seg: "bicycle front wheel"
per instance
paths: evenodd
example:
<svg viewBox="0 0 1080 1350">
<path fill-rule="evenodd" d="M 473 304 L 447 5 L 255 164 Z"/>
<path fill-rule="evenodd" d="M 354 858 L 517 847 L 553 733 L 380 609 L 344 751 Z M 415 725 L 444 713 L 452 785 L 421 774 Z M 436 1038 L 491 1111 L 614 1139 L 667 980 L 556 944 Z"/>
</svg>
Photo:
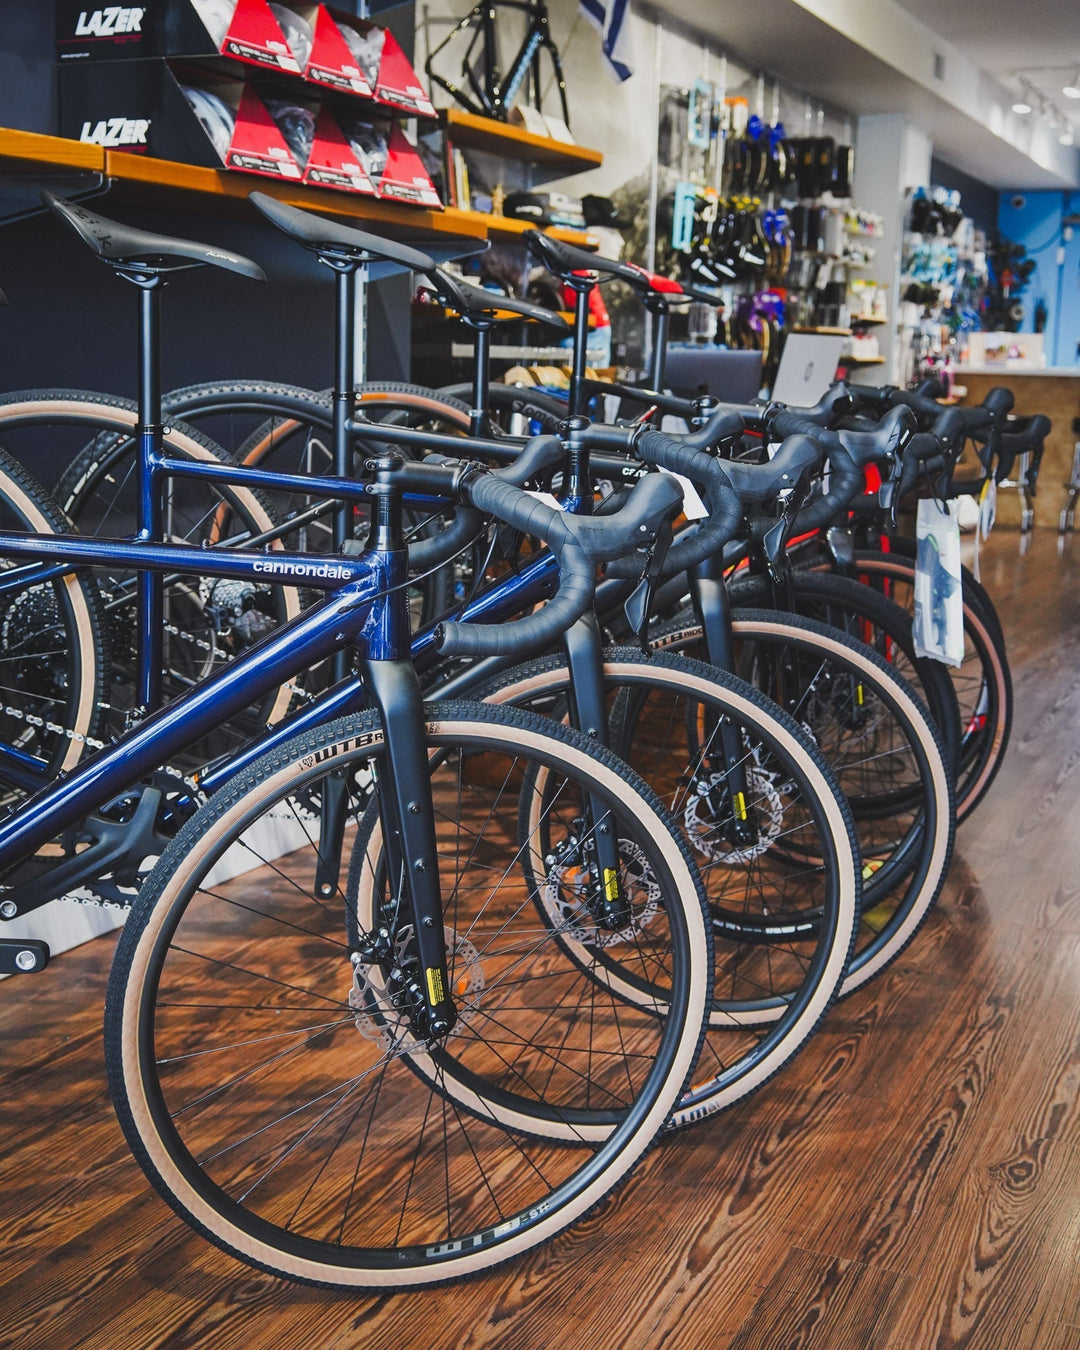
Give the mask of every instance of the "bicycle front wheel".
<svg viewBox="0 0 1080 1350">
<path fill-rule="evenodd" d="M 212 1241 L 251 1264 L 293 1279 L 357 1290 L 417 1287 L 479 1272 L 542 1243 L 581 1216 L 624 1178 L 665 1122 L 697 1057 L 712 975 L 708 929 L 698 877 L 656 799 L 612 756 L 563 728 L 516 710 L 447 703 L 426 708 L 451 987 L 459 1015 L 452 1033 L 434 1044 L 411 1021 L 406 990 L 415 941 L 399 894 L 379 910 L 383 956 L 358 959 L 343 883 L 366 807 L 383 775 L 384 731 L 373 714 L 346 719 L 293 740 L 220 789 L 168 848 L 129 918 L 113 967 L 106 1010 L 106 1045 L 112 1091 L 122 1126 L 145 1172 L 174 1209 Z M 633 843 L 641 881 L 625 880 L 631 905 L 652 904 L 650 921 L 633 939 L 661 999 L 646 1007 L 627 1002 L 569 957 L 530 899 L 530 837 L 520 827 L 521 786 L 539 770 L 560 786 L 550 795 L 547 828 L 568 840 L 591 809 Z M 318 830 L 322 794 L 344 792 L 348 805 L 338 850 Z M 562 1122 L 555 1134 L 528 1130 L 529 1116 Z M 517 1125 L 499 1108 L 517 1102 Z"/>
</svg>

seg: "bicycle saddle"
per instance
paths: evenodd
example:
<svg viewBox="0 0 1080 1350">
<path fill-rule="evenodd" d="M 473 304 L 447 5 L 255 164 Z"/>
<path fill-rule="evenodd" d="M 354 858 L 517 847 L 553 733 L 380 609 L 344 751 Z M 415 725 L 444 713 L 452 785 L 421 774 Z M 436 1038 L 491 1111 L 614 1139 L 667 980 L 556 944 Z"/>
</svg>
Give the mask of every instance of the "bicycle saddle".
<svg viewBox="0 0 1080 1350">
<path fill-rule="evenodd" d="M 58 197 L 47 191 L 42 191 L 41 198 L 45 205 L 69 225 L 98 257 L 117 268 L 130 267 L 142 272 L 163 272 L 200 264 L 210 265 L 261 281 L 266 279 L 262 269 L 250 259 L 213 245 L 170 237 L 136 229 L 100 216 L 81 205 Z"/>
<path fill-rule="evenodd" d="M 457 312 L 467 321 L 470 316 L 490 316 L 499 311 L 510 311 L 566 331 L 570 327 L 560 315 L 529 301 L 508 296 L 466 283 L 440 269 L 434 268 L 428 274 L 432 288 L 441 303 Z"/>
<path fill-rule="evenodd" d="M 609 259 L 555 239 L 538 231 L 530 230 L 523 236 L 528 248 L 545 267 L 568 283 L 579 273 L 602 273 L 621 278 L 638 289 L 647 284 L 648 274 L 632 265 Z"/>
<path fill-rule="evenodd" d="M 266 194 L 255 191 L 248 194 L 249 200 L 263 216 L 289 236 L 312 251 L 342 256 L 357 262 L 384 261 L 395 263 L 411 271 L 430 273 L 436 268 L 431 256 L 409 246 L 344 225 L 312 212 L 289 206 Z"/>
</svg>

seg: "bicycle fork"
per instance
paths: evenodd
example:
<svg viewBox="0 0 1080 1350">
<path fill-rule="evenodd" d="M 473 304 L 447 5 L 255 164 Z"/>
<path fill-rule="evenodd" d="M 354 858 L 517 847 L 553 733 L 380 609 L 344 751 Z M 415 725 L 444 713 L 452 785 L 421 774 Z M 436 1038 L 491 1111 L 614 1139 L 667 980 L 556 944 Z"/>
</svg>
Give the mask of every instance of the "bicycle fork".
<svg viewBox="0 0 1080 1350">
<path fill-rule="evenodd" d="M 364 686 L 381 717 L 384 729 L 386 769 L 377 788 L 390 897 L 412 922 L 420 979 L 406 988 L 419 1031 L 426 1040 L 447 1036 L 458 1017 L 450 993 L 440 878 L 422 696 L 415 670 L 409 659 L 366 659 L 361 662 Z M 359 952 L 363 960 L 393 960 L 393 940 L 387 929 L 371 934 Z"/>
<path fill-rule="evenodd" d="M 570 681 L 570 715 L 574 726 L 598 744 L 608 746 L 610 742 L 604 677 L 602 640 L 595 614 L 590 612 L 578 620 L 564 636 Z M 587 817 L 584 835 L 595 859 L 597 891 L 593 907 L 595 919 L 607 930 L 618 931 L 628 926 L 632 917 L 620 875 L 618 838 L 610 812 L 597 798 L 587 797 Z"/>
<path fill-rule="evenodd" d="M 732 636 L 731 609 L 724 581 L 722 563 L 710 558 L 695 565 L 688 573 L 692 604 L 702 629 L 708 663 L 731 674 L 736 674 Z M 730 842 L 738 847 L 749 847 L 757 841 L 757 829 L 749 803 L 745 752 L 739 729 L 728 717 L 722 717 L 717 730 L 724 766 L 724 777 L 731 809 Z"/>
</svg>

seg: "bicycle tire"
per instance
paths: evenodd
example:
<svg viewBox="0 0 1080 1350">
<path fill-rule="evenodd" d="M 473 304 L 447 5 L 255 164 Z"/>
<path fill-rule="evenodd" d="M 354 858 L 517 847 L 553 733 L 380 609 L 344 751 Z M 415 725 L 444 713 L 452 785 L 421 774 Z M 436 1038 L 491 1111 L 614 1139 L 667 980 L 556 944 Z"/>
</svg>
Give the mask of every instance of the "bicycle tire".
<svg viewBox="0 0 1080 1350">
<path fill-rule="evenodd" d="M 108 658 L 101 598 L 94 581 L 82 571 L 72 571 L 54 580 L 28 584 L 0 595 L 0 679 L 4 688 L 0 706 L 0 740 L 39 761 L 44 779 L 74 769 L 88 749 L 100 743 L 107 703 L 105 691 Z M 0 529 L 60 535 L 71 533 L 70 523 L 34 476 L 5 451 L 0 448 Z M 0 770 L 4 804 L 12 804 L 16 791 Z M 18 565 L 14 560 L 2 560 L 0 572 Z"/>
<path fill-rule="evenodd" d="M 0 434 L 27 458 L 46 442 L 52 451 L 71 451 L 56 488 L 60 506 L 81 532 L 116 537 L 130 535 L 135 525 L 132 480 L 139 411 L 131 400 L 83 391 L 57 389 L 16 392 L 0 398 Z M 266 628 L 298 615 L 302 603 L 296 587 L 251 586 L 198 577 L 176 577 L 166 583 L 165 698 L 183 691 L 215 665 L 256 640 Z M 238 543 L 274 528 L 277 520 L 262 494 L 245 485 L 205 488 L 183 484 L 169 489 L 165 499 L 166 536 L 172 540 L 225 545 L 234 526 L 240 527 Z M 134 701 L 135 624 L 130 614 L 134 601 L 132 573 L 95 570 L 102 596 L 114 674 L 104 702 L 113 735 L 121 731 Z M 262 725 L 276 723 L 288 712 L 297 690 L 283 685 L 226 730 L 197 745 L 176 767 L 188 768 L 224 753 Z M 164 435 L 164 451 L 173 458 L 204 462 L 228 462 L 223 451 L 200 432 L 177 421 Z M 267 546 L 281 550 L 280 539 Z"/>
<path fill-rule="evenodd" d="M 911 616 L 899 606 L 860 583 L 836 575 L 796 570 L 792 575 L 794 613 L 839 629 L 874 649 L 913 686 L 930 711 L 943 745 L 948 765 L 954 772 L 958 762 L 960 739 L 960 717 L 958 701 L 950 677 L 939 662 L 915 657 Z M 766 578 L 754 576 L 738 580 L 729 587 L 732 604 L 739 608 L 776 608 Z"/>
<path fill-rule="evenodd" d="M 692 1083 L 673 1114 L 670 1128 L 677 1129 L 735 1105 L 768 1082 L 802 1050 L 828 1011 L 846 975 L 860 909 L 858 854 L 852 820 L 834 780 L 809 738 L 789 716 L 741 680 L 675 653 L 659 652 L 648 659 L 634 649 L 610 648 L 604 653 L 604 675 L 611 707 L 611 747 L 647 780 L 676 820 L 701 872 L 710 903 L 716 973 L 708 1031 Z M 714 848 L 725 822 L 704 814 L 699 793 L 690 789 L 701 770 L 675 755 L 668 761 L 655 742 L 658 726 L 680 727 L 688 714 L 696 718 L 706 712 L 710 718 L 725 718 L 737 725 L 757 775 L 784 774 L 784 829 L 769 819 L 774 836 L 802 837 L 820 845 L 820 880 L 802 865 L 786 893 L 780 867 L 768 870 L 771 837 L 753 858 L 717 860 Z M 553 655 L 528 662 L 481 685 L 475 694 L 499 705 L 542 707 L 561 718 L 571 683 L 565 657 Z M 719 906 L 739 908 L 739 865 L 745 866 L 744 914 L 757 905 L 797 906 L 798 914 L 814 917 L 796 936 L 780 927 L 762 942 L 760 928 L 737 933 L 735 924 L 718 922 Z M 609 986 L 631 1003 L 643 993 L 631 970 L 612 968 L 603 976 Z M 569 911 L 562 940 L 573 958 L 573 916 Z M 747 811 L 762 810 L 751 786 Z M 525 804 L 531 811 L 541 799 L 534 789 Z M 547 902 L 547 923 L 562 912 Z M 771 801 L 767 787 L 757 787 L 758 799 Z M 725 870 L 735 877 L 726 895 Z"/>
<path fill-rule="evenodd" d="M 947 667 L 959 700 L 961 727 L 957 781 L 957 819 L 959 824 L 975 810 L 994 781 L 1007 753 L 1013 718 L 1013 691 L 1006 647 L 999 620 L 986 592 L 965 574 L 963 584 L 964 664 L 961 668 Z M 903 553 L 855 552 L 858 575 L 889 582 L 888 598 L 908 612 L 914 612 L 914 560 Z"/>
<path fill-rule="evenodd" d="M 523 386 L 492 383 L 488 389 L 488 412 L 499 428 L 508 433 L 512 432 L 514 418 L 522 418 L 528 423 L 536 423 L 544 434 L 558 434 L 560 425 L 568 417 L 568 403 L 540 390 Z M 452 384 L 433 391 L 438 398 L 470 405 L 472 401 L 472 389 L 470 384 Z"/>
<path fill-rule="evenodd" d="M 931 717 L 911 685 L 873 651 L 836 630 L 793 615 L 742 609 L 732 612 L 732 626 L 737 672 L 755 683 L 761 648 L 805 654 L 813 698 L 785 699 L 784 709 L 806 729 L 848 800 L 863 863 L 862 911 L 852 957 L 838 997 L 845 998 L 881 973 L 905 950 L 931 913 L 947 877 L 955 839 L 954 789 L 941 741 Z M 878 766 L 887 755 L 879 737 L 867 745 L 866 717 L 881 717 L 882 710 L 896 729 L 885 736 L 886 745 L 899 743 L 901 762 L 920 783 L 918 800 L 906 808 L 914 816 L 907 835 L 898 842 L 896 864 L 891 866 L 880 835 L 874 828 L 880 806 L 876 794 L 868 801 L 859 781 L 860 755 Z M 825 706 L 826 726 L 821 723 L 816 689 L 843 681 L 850 671 L 858 681 L 856 699 L 842 692 L 841 720 L 848 714 L 847 702 L 857 703 L 859 718 L 853 725 L 853 758 L 828 724 L 835 711 Z M 665 625 L 651 638 L 655 649 L 701 656 L 702 627 L 688 610 Z"/>
<path fill-rule="evenodd" d="M 485 860 L 467 833 L 442 830 L 439 855 L 444 877 L 463 879 L 445 890 L 446 920 L 466 928 L 483 969 L 472 995 L 451 975 L 462 1009 L 455 1033 L 434 1049 L 400 1039 L 383 1046 L 356 1022 L 369 1010 L 365 985 L 349 959 L 341 889 L 331 905 L 304 890 L 314 857 L 311 835 L 268 875 L 265 866 L 223 885 L 212 871 L 234 846 L 265 862 L 252 826 L 270 826 L 277 808 L 291 821 L 318 784 L 342 772 L 360 807 L 385 743 L 374 713 L 347 718 L 296 738 L 237 775 L 192 818 L 165 852 L 130 916 L 114 959 L 106 1005 L 106 1047 L 110 1084 L 120 1122 L 141 1166 L 172 1209 L 215 1244 L 250 1264 L 288 1278 L 356 1291 L 414 1288 L 479 1273 L 545 1241 L 582 1216 L 623 1180 L 662 1128 L 697 1057 L 711 980 L 710 942 L 699 881 L 658 801 L 611 755 L 572 732 L 515 710 L 447 703 L 424 710 L 429 742 L 448 766 L 434 786 L 436 811 L 461 790 L 459 774 L 493 756 L 507 764 L 535 760 L 575 785 L 565 806 L 572 813 L 575 793 L 597 794 L 620 828 L 634 830 L 664 887 L 670 998 L 663 1017 L 605 1004 L 531 919 L 516 876 L 504 885 L 499 865 L 488 902 Z M 401 1060 L 420 1053 L 448 1056 L 519 1095 L 534 1091 L 593 1127 L 598 1137 L 554 1144 L 453 1108 Z M 335 1119 L 318 1152 L 296 1076 L 307 1071 L 314 1103 L 325 1103 L 328 1083 L 367 1084 L 372 1092 Z M 499 812 L 490 789 L 469 786 L 466 821 L 489 823 Z M 490 841 L 513 870 L 518 845 L 511 773 L 506 806 L 509 832 Z M 424 1123 L 452 1139 L 430 1145 L 431 1166 L 418 1168 Z M 262 1045 L 259 1024 L 280 1043 L 301 1036 L 302 1057 Z M 514 928 L 503 951 L 492 943 L 504 923 L 524 924 L 524 958 Z M 214 1029 L 235 1013 L 237 1045 Z M 400 1012 L 389 1006 L 382 1016 L 407 1036 Z M 341 1019 L 329 1029 L 307 1026 L 314 1005 L 318 1020 Z M 282 1033 L 282 1018 L 305 1017 L 298 1031 Z M 208 1014 L 223 988 L 240 993 Z M 267 900 L 267 876 L 277 876 L 280 890 Z M 344 993 L 359 984 L 366 992 L 353 1002 Z M 490 930 L 479 917 L 491 903 Z M 364 1204 L 349 1205 L 359 1185 Z"/>
</svg>

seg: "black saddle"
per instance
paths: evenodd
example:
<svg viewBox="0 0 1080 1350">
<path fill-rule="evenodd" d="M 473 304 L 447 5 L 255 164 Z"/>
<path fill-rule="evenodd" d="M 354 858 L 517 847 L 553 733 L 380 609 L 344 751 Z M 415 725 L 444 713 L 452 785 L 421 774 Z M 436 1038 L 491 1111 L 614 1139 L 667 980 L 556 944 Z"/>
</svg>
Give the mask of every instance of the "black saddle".
<svg viewBox="0 0 1080 1350">
<path fill-rule="evenodd" d="M 466 283 L 442 270 L 434 269 L 428 275 L 432 289 L 441 303 L 454 310 L 467 322 L 481 320 L 485 327 L 490 325 L 497 311 L 508 311 L 568 331 L 570 327 L 561 316 L 532 302 L 505 295 Z"/>
<path fill-rule="evenodd" d="M 362 264 L 374 261 L 393 263 L 408 270 L 429 274 L 435 270 L 436 264 L 430 256 L 410 246 L 356 229 L 315 213 L 289 206 L 266 194 L 257 191 L 249 193 L 249 199 L 262 215 L 278 228 L 311 251 Z"/>
<path fill-rule="evenodd" d="M 58 197 L 44 190 L 40 196 L 46 206 L 70 226 L 95 254 L 118 270 L 128 269 L 142 273 L 161 273 L 202 264 L 213 266 L 261 281 L 266 280 L 263 270 L 250 259 L 213 245 L 170 237 L 140 230 L 105 218 L 76 203 Z"/>
</svg>

